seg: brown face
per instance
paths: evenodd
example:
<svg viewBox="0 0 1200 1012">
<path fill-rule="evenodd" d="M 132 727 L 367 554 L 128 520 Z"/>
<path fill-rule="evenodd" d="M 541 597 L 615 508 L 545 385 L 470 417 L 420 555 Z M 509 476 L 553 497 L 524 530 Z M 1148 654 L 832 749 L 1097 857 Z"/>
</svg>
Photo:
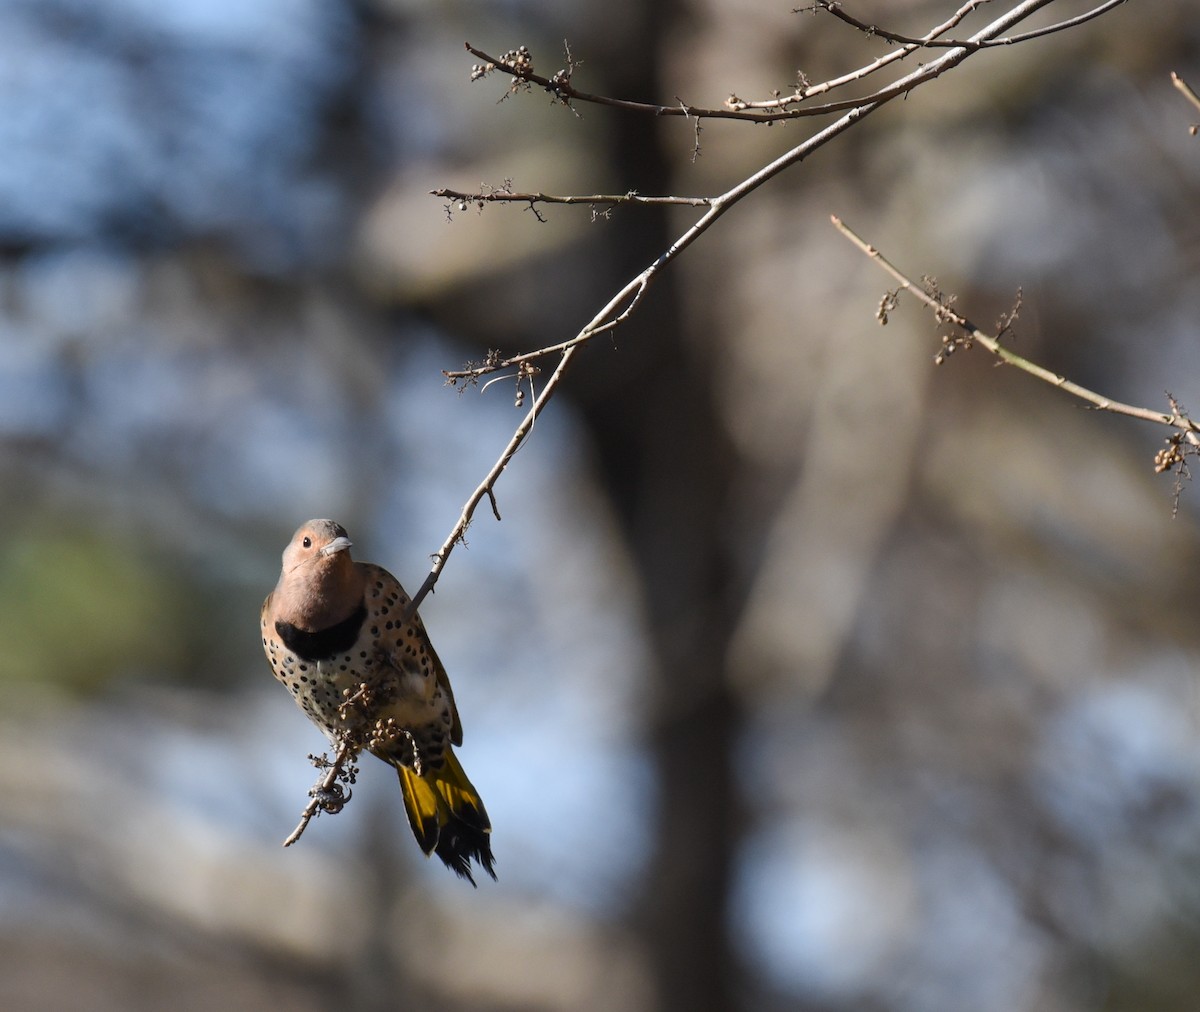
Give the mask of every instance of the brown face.
<svg viewBox="0 0 1200 1012">
<path fill-rule="evenodd" d="M 300 527 L 283 553 L 282 568 L 285 574 L 292 572 L 302 566 L 326 559 L 340 552 L 348 552 L 352 544 L 344 528 L 332 520 L 316 519 L 307 522 Z"/>
</svg>

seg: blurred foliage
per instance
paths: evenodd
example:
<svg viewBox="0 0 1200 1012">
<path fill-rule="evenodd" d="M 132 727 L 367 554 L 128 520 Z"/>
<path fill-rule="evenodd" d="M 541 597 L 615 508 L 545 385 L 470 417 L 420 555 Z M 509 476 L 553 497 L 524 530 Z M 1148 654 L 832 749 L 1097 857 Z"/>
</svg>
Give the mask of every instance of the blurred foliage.
<svg viewBox="0 0 1200 1012">
<path fill-rule="evenodd" d="M 22 524 L 8 524 L 8 535 L 0 545 L 0 637 L 0 674 L 9 707 L 14 699 L 35 699 L 44 690 L 60 690 L 75 694 L 93 694 L 108 688 L 114 679 L 138 678 L 165 671 L 186 672 L 190 667 L 189 654 L 194 642 L 188 607 L 195 604 L 176 568 L 164 566 L 145 545 L 101 529 L 80 525 L 75 518 L 42 515 Z"/>
</svg>

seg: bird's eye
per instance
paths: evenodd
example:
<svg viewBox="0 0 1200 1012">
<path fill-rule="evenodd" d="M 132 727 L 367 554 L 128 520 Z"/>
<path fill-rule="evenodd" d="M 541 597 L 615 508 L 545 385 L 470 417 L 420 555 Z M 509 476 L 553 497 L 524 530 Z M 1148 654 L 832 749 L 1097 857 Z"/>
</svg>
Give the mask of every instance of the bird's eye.
<svg viewBox="0 0 1200 1012">
<path fill-rule="evenodd" d="M 307 549 L 312 547 L 312 540 L 309 536 L 305 536 L 302 541 L 302 547 Z"/>
</svg>

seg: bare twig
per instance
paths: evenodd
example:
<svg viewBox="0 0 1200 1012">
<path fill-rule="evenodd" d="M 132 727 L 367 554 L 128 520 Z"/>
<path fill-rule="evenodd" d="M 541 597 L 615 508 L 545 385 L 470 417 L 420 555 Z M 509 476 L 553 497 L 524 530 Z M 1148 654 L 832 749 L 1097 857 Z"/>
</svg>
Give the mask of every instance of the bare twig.
<svg viewBox="0 0 1200 1012">
<path fill-rule="evenodd" d="M 508 74 L 518 81 L 539 86 L 552 93 L 565 104 L 578 101 L 661 117 L 679 116 L 697 119 L 729 119 L 757 123 L 771 123 L 794 119 L 849 111 L 871 102 L 888 100 L 906 92 L 915 85 L 896 82 L 866 97 L 830 102 L 815 106 L 791 107 L 811 95 L 830 90 L 835 84 L 815 86 L 810 92 L 800 88 L 785 100 L 780 99 L 774 105 L 749 103 L 731 95 L 722 108 L 708 108 L 691 105 L 681 100 L 671 106 L 616 98 L 584 92 L 574 87 L 568 79 L 543 77 L 521 62 L 506 62 L 474 47 L 469 42 L 464 45 L 468 51 L 493 66 L 496 71 Z M 842 84 L 858 80 L 879 69 L 891 60 L 878 60 L 841 80 Z M 976 49 L 972 39 L 959 48 Z M 1039 7 L 1053 0 L 1040 0 Z M 895 58 L 901 58 L 908 53 L 903 52 Z M 909 52 L 921 47 L 913 46 Z"/>
<path fill-rule="evenodd" d="M 942 24 L 934 27 L 918 42 L 897 49 L 852 72 L 814 85 L 801 80 L 792 94 L 759 101 L 744 101 L 733 95 L 725 103 L 727 107 L 736 111 L 755 109 L 771 109 L 788 107 L 813 96 L 825 93 L 862 79 L 907 56 L 954 28 L 970 13 L 979 8 L 980 0 L 969 0 Z M 815 4 L 806 10 L 816 11 L 820 8 Z M 798 8 L 795 13 L 801 12 Z"/>
<path fill-rule="evenodd" d="M 485 203 L 524 203 L 604 205 L 632 204 L 659 205 L 707 206 L 712 202 L 709 197 L 644 196 L 633 191 L 623 194 L 554 195 L 538 192 L 522 193 L 501 189 L 488 189 L 470 193 L 446 188 L 438 188 L 430 191 L 430 195 L 447 199 L 458 204 L 460 210 L 466 210 L 468 205 L 481 206 Z"/>
<path fill-rule="evenodd" d="M 482 363 L 470 364 L 462 370 L 442 370 L 450 386 L 455 386 L 460 382 L 471 383 L 485 375 L 515 366 L 519 367 L 551 354 L 560 353 L 589 341 L 603 333 L 613 330 L 629 317 L 646 291 L 649 281 L 640 276 L 619 293 L 618 300 L 629 299 L 628 304 L 615 316 L 600 323 L 598 317 L 574 337 L 564 342 L 502 359 L 497 355 L 490 356 Z"/>
<path fill-rule="evenodd" d="M 1174 72 L 1171 72 L 1171 80 L 1173 84 L 1192 104 L 1195 108 L 1200 109 L 1200 96 L 1190 86 L 1184 79 Z M 1200 133 L 1200 125 L 1192 124 L 1189 128 L 1189 133 L 1194 136 Z"/>
<path fill-rule="evenodd" d="M 850 99 L 791 109 L 791 103 L 803 101 L 808 95 L 800 91 L 789 97 L 788 108 L 763 106 L 757 107 L 732 95 L 721 108 L 706 108 L 679 101 L 672 106 L 622 99 L 581 91 L 565 80 L 545 77 L 518 63 L 508 63 L 473 46 L 469 42 L 464 45 L 469 52 L 493 65 L 496 71 L 505 73 L 522 82 L 539 86 L 552 93 L 566 105 L 576 101 L 661 117 L 679 117 L 701 119 L 729 119 L 757 123 L 770 123 L 806 117 L 824 115 L 852 110 L 865 102 L 895 97 L 894 84 L 862 99 Z M 883 65 L 879 60 L 850 77 L 846 80 L 857 80 Z"/>
<path fill-rule="evenodd" d="M 1173 84 L 1197 109 L 1200 109 L 1200 96 L 1190 86 L 1184 79 L 1174 72 L 1171 72 L 1170 76 Z"/>
<path fill-rule="evenodd" d="M 908 292 L 933 311 L 939 321 L 950 323 L 1003 362 L 1020 369 L 1090 404 L 1096 409 L 1174 428 L 1193 446 L 1200 447 L 1200 424 L 1190 418 L 1173 398 L 1169 398 L 1171 412 L 1164 412 L 1127 404 L 1108 398 L 1022 357 L 1000 343 L 998 337 L 984 332 L 966 317 L 952 308 L 946 298 L 936 291 L 931 292 L 911 280 L 882 255 L 880 251 L 857 235 L 836 216 L 831 216 L 834 227 L 899 283 L 899 290 Z M 894 307 L 894 298 L 890 298 L 890 306 Z"/>
<path fill-rule="evenodd" d="M 464 505 L 459 518 L 442 546 L 434 556 L 433 566 L 402 615 L 402 622 L 411 621 L 425 597 L 432 591 L 454 548 L 463 540 L 477 507 L 485 496 L 489 498 L 494 514 L 498 516 L 499 512 L 494 493 L 494 485 L 531 430 L 537 417 L 552 397 L 581 345 L 574 344 L 562 353 L 558 366 L 522 421 L 498 459 Z"/>
<path fill-rule="evenodd" d="M 865 33 L 894 43 L 916 48 L 964 47 L 983 48 L 1009 46 L 1056 33 L 1085 23 L 1128 1 L 1126 0 L 1109 0 L 1078 16 L 1021 34 L 986 40 L 951 40 L 909 37 L 886 30 L 876 25 L 862 22 L 845 12 L 839 0 L 817 0 L 816 7 L 827 11 L 835 17 Z"/>
<path fill-rule="evenodd" d="M 816 85 L 798 84 L 791 93 L 760 101 L 746 101 L 732 94 L 721 108 L 704 108 L 679 99 L 672 105 L 635 101 L 581 91 L 572 84 L 570 73 L 560 72 L 550 78 L 536 74 L 523 48 L 498 59 L 466 42 L 465 49 L 486 62 L 483 68 L 477 67 L 472 76 L 477 79 L 492 71 L 510 74 L 515 83 L 540 86 L 568 106 L 577 101 L 662 117 L 681 116 L 698 121 L 709 118 L 765 123 L 844 112 L 864 103 L 894 98 L 899 81 L 864 97 L 808 106 L 798 105 L 810 98 L 863 79 L 915 51 L 933 47 L 968 51 L 1022 43 L 1083 24 L 1126 2 L 1122 0 L 1107 0 L 1082 15 L 1019 35 L 992 37 L 979 32 L 967 39 L 947 40 L 939 38 L 987 0 L 969 0 L 945 22 L 918 39 L 900 35 L 857 20 L 844 12 L 837 0 L 818 0 L 810 10 L 824 10 L 860 31 L 903 46 L 849 74 Z"/>
</svg>

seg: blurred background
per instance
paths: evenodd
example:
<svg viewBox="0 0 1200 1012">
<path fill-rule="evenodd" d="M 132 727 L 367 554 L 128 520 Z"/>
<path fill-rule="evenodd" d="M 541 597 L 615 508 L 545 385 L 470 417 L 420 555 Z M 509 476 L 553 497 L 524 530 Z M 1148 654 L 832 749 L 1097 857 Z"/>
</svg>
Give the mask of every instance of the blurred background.
<svg viewBox="0 0 1200 1012">
<path fill-rule="evenodd" d="M 694 125 L 581 106 L 574 113 L 494 76 L 473 84 L 464 39 L 495 54 L 526 44 L 540 73 L 558 70 L 568 40 L 584 91 L 712 106 L 846 73 L 888 50 L 833 20 L 758 1 L 422 3 L 410 0 L 1 0 L 0 57 L 0 1007 L 13 1010 L 467 1009 L 1090 1010 L 1194 1010 L 1200 982 L 1200 489 L 1187 485 L 1173 518 L 1171 477 L 1152 473 L 1166 431 L 1097 413 L 974 350 L 934 368 L 935 322 L 904 298 L 885 330 L 872 317 L 889 280 L 828 226 L 835 212 L 915 277 L 929 274 L 985 327 L 1024 295 L 1014 348 L 1118 400 L 1200 409 L 1200 141 L 1186 131 L 1200 117 L 1169 84 L 1172 69 L 1200 87 L 1200 2 L 1131 3 L 1077 30 L 979 56 L 856 128 L 736 208 L 664 275 L 631 322 L 584 354 L 498 487 L 500 524 L 483 508 L 422 613 L 453 680 L 467 736 L 460 756 L 490 809 L 499 881 L 473 890 L 416 850 L 391 770 L 365 762 L 352 804 L 283 851 L 315 775 L 305 756 L 326 746 L 268 673 L 256 614 L 297 524 L 324 515 L 349 527 L 357 557 L 386 565 L 412 590 L 520 417 L 513 380 L 456 395 L 440 374 L 491 349 L 522 351 L 568 338 L 694 219 L 694 212 L 622 208 L 595 222 L 584 208 L 448 210 L 432 187 L 702 195 L 723 191 L 815 128 L 706 122 L 693 161 Z M 913 36 L 948 17 L 956 3 L 859 0 L 851 12 Z M 1086 9 L 1059 2 L 1043 22 Z"/>
</svg>

